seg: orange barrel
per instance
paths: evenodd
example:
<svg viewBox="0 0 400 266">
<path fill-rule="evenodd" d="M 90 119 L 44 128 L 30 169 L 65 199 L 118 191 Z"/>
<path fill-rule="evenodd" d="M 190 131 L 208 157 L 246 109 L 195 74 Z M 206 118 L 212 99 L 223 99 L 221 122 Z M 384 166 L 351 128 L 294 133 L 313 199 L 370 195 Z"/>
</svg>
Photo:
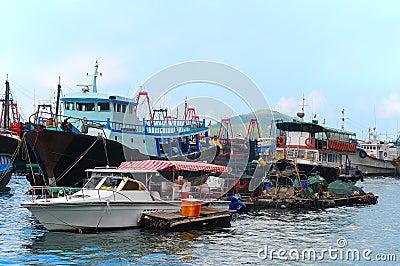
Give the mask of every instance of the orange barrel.
<svg viewBox="0 0 400 266">
<path fill-rule="evenodd" d="M 194 217 L 199 216 L 201 211 L 202 201 L 203 200 L 201 200 L 190 198 L 186 199 L 182 199 L 181 202 L 181 213 L 183 216 Z"/>
</svg>

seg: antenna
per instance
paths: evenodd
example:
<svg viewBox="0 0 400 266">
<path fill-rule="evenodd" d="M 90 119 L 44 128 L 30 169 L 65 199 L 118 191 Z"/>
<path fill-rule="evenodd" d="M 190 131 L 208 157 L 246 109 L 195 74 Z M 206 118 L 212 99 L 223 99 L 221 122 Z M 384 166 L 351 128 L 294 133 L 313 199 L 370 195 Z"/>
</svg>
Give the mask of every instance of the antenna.
<svg viewBox="0 0 400 266">
<path fill-rule="evenodd" d="M 301 107 L 301 111 L 299 112 L 297 112 L 297 116 L 299 117 L 302 122 L 304 117 L 305 116 L 304 109 L 305 106 L 304 101 L 305 103 L 304 95 L 303 95 Z"/>
<path fill-rule="evenodd" d="M 342 111 L 342 122 L 341 129 L 344 130 L 344 123 L 345 119 L 344 114 L 345 112 L 343 108 Z"/>
<path fill-rule="evenodd" d="M 92 76 L 92 84 L 86 85 L 76 85 L 79 86 L 85 87 L 87 88 L 82 88 L 83 92 L 87 92 L 89 91 L 89 87 L 90 85 L 93 89 L 93 92 L 97 93 L 97 78 L 98 76 L 102 77 L 102 73 L 98 73 L 98 61 L 96 60 L 95 68 L 94 71 L 93 75 L 89 75 L 89 73 L 86 73 L 86 76 Z"/>
</svg>

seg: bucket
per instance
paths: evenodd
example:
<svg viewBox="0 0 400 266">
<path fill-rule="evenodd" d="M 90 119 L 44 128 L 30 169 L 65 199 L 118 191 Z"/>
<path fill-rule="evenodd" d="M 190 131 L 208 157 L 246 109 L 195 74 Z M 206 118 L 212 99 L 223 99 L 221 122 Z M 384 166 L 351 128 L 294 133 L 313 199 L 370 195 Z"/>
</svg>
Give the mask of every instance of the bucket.
<svg viewBox="0 0 400 266">
<path fill-rule="evenodd" d="M 308 189 L 308 185 L 307 181 L 301 181 L 302 186 L 304 189 Z"/>
<path fill-rule="evenodd" d="M 199 216 L 201 211 L 202 201 L 203 200 L 194 199 L 190 198 L 188 199 L 182 199 L 181 202 L 181 214 L 184 216 L 192 217 Z"/>
</svg>

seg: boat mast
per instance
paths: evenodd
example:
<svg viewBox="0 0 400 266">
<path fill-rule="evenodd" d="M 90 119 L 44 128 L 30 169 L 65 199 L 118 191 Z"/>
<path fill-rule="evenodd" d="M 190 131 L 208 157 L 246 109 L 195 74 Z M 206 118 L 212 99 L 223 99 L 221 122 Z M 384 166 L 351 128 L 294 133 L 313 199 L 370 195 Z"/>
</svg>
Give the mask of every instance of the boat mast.
<svg viewBox="0 0 400 266">
<path fill-rule="evenodd" d="M 98 63 L 96 59 L 96 61 L 95 70 L 94 70 L 92 82 L 93 92 L 97 93 L 97 83 L 98 67 Z"/>
<path fill-rule="evenodd" d="M 297 112 L 297 116 L 299 117 L 300 121 L 303 121 L 303 119 L 305 115 L 304 111 L 305 103 L 304 95 L 303 95 L 301 107 L 301 111 Z"/>
<path fill-rule="evenodd" d="M 344 130 L 344 123 L 345 119 L 344 114 L 344 109 L 342 109 L 342 122 L 341 129 Z"/>
<path fill-rule="evenodd" d="M 4 127 L 5 129 L 9 129 L 9 107 L 10 97 L 9 99 L 10 89 L 8 79 L 8 75 L 7 73 L 6 86 L 5 94 L 4 109 L 4 120 L 3 118 L 4 123 Z"/>
<path fill-rule="evenodd" d="M 57 118 L 59 114 L 60 98 L 61 90 L 60 79 L 60 75 L 59 78 L 59 82 L 57 88 L 58 88 L 57 91 L 56 109 L 56 113 L 55 114 L 56 118 Z"/>
</svg>

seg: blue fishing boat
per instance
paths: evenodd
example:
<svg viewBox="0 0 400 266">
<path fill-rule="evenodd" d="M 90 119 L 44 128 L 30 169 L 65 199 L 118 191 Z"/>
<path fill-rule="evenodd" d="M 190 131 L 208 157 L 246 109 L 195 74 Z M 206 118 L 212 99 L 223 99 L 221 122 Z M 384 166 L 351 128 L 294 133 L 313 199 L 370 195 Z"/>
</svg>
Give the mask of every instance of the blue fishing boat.
<svg viewBox="0 0 400 266">
<path fill-rule="evenodd" d="M 56 104 L 56 112 L 49 111 L 45 112 L 40 109 L 30 118 L 33 128 L 26 135 L 27 142 L 34 151 L 37 160 L 43 174 L 39 179 L 32 177 L 28 178 L 32 185 L 83 186 L 82 174 L 85 169 L 106 165 L 117 166 L 124 161 L 151 159 L 160 159 L 187 160 L 212 162 L 216 154 L 216 147 L 210 145 L 207 127 L 204 120 L 200 120 L 198 116 L 190 116 L 186 115 L 184 119 L 179 119 L 166 115 L 159 118 L 155 117 L 146 92 L 141 91 L 134 100 L 113 94 L 98 93 L 97 88 L 97 78 L 101 76 L 96 62 L 91 84 L 78 85 L 83 89 L 79 92 L 68 94 L 60 99 L 63 115 L 59 111 L 59 103 Z M 149 110 L 149 117 L 139 118 L 137 114 L 138 102 L 143 96 Z M 203 138 L 207 141 L 199 141 Z"/>
</svg>

